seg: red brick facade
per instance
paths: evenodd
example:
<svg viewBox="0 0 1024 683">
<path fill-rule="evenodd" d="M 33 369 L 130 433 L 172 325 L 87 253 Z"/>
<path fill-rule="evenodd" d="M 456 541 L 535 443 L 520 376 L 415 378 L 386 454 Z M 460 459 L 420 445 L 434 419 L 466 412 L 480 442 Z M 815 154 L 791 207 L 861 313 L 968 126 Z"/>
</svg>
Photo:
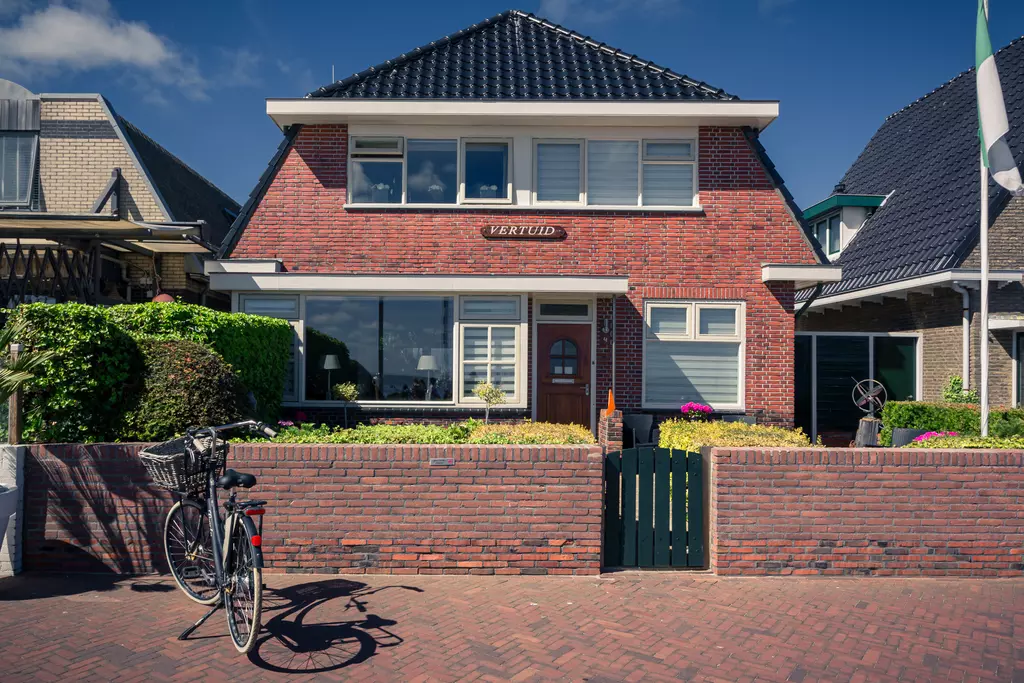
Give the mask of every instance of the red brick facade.
<svg viewBox="0 0 1024 683">
<path fill-rule="evenodd" d="M 1024 452 L 836 449 L 780 450 L 715 449 L 711 453 L 711 570 L 720 575 L 736 575 L 1021 576 L 1024 562 Z"/>
<path fill-rule="evenodd" d="M 600 570 L 603 481 L 603 459 L 598 447 L 234 445 L 230 464 L 259 478 L 249 497 L 269 500 L 263 536 L 265 562 L 270 571 L 337 573 L 506 574 L 595 574 Z M 26 456 L 26 476 L 24 568 L 31 570 L 142 573 L 167 570 L 162 543 L 162 527 L 171 495 L 153 486 L 137 456 L 140 444 L 100 444 L 96 445 L 35 445 Z M 450 459 L 451 464 L 431 465 L 430 458 Z"/>
<path fill-rule="evenodd" d="M 637 410 L 641 403 L 642 329 L 643 299 L 686 298 L 747 301 L 746 410 L 772 422 L 788 423 L 792 421 L 793 291 L 791 284 L 764 285 L 760 280 L 763 263 L 815 264 L 814 252 L 741 128 L 700 128 L 698 169 L 701 212 L 504 210 L 493 209 L 423 210 L 408 206 L 391 209 L 346 209 L 347 126 L 319 125 L 302 128 L 230 257 L 235 258 L 279 258 L 288 272 L 368 274 L 628 276 L 630 293 L 617 301 L 616 401 L 623 410 Z M 484 240 L 479 233 L 483 225 L 526 222 L 564 227 L 568 236 L 561 242 Z M 604 397 L 611 386 L 610 335 L 599 334 L 597 394 Z M 610 315 L 610 302 L 602 302 L 597 316 Z"/>
</svg>

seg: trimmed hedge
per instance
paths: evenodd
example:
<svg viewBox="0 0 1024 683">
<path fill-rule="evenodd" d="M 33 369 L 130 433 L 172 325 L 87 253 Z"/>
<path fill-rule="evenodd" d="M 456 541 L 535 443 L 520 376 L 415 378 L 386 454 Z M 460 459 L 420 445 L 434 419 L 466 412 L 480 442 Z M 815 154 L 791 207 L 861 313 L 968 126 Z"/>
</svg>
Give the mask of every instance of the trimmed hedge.
<svg viewBox="0 0 1024 683">
<path fill-rule="evenodd" d="M 463 422 L 447 425 L 413 424 L 390 425 L 386 424 L 362 425 L 350 429 L 310 424 L 295 426 L 287 423 L 271 441 L 278 443 L 334 444 L 468 444 L 565 445 L 594 443 L 593 435 L 586 429 L 577 425 L 567 425 L 527 422 L 512 424 L 484 424 L 474 419 Z M 239 437 L 239 440 L 266 440 L 254 435 Z"/>
<path fill-rule="evenodd" d="M 26 437 L 39 441 L 58 442 L 91 442 L 126 438 L 125 416 L 136 407 L 139 392 L 143 390 L 144 360 L 138 341 L 142 339 L 187 340 L 213 348 L 236 370 L 244 386 L 255 394 L 264 419 L 277 414 L 283 390 L 284 377 L 294 336 L 288 321 L 249 315 L 225 313 L 195 305 L 170 303 L 124 305 L 106 308 L 70 303 L 66 304 L 30 304 L 19 307 L 11 316 L 12 320 L 24 319 L 28 326 L 25 342 L 55 350 L 55 358 L 46 363 L 25 394 L 25 417 Z"/>
<path fill-rule="evenodd" d="M 236 374 L 220 355 L 199 343 L 183 340 L 146 339 L 138 341 L 144 360 L 145 374 L 137 405 L 126 418 L 124 437 L 142 441 L 164 441 L 172 438 L 181 432 L 183 426 L 223 424 L 235 421 L 247 412 L 246 390 Z"/>
<path fill-rule="evenodd" d="M 946 437 L 935 437 L 921 441 L 912 442 L 903 448 L 950 449 L 1001 449 L 1024 450 L 1024 436 L 996 437 L 964 436 L 948 436 Z"/>
<path fill-rule="evenodd" d="M 698 451 L 703 446 L 720 447 L 807 447 L 811 445 L 809 438 L 799 429 L 792 429 L 763 425 L 751 425 L 741 422 L 711 421 L 707 422 L 672 419 L 660 424 L 659 447 L 688 451 Z"/>
<path fill-rule="evenodd" d="M 977 405 L 967 404 L 952 404 L 911 401 L 889 401 L 884 405 L 881 415 L 883 426 L 880 436 L 882 444 L 887 446 L 892 444 L 892 430 L 896 428 L 907 428 L 921 430 L 945 432 L 949 431 L 956 432 L 962 436 L 980 436 L 980 410 Z M 994 437 L 1010 437 L 1024 434 L 1024 409 L 996 409 L 989 412 L 989 434 Z"/>
</svg>

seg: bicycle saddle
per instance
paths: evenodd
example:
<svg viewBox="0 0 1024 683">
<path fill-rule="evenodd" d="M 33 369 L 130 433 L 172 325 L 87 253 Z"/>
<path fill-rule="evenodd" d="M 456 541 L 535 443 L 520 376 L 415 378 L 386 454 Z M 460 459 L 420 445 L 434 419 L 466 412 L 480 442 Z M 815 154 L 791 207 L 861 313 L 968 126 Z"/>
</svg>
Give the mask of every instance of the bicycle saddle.
<svg viewBox="0 0 1024 683">
<path fill-rule="evenodd" d="M 257 481 L 255 475 L 238 472 L 232 469 L 228 469 L 218 480 L 218 486 L 228 491 L 236 486 L 248 489 L 255 485 Z"/>
</svg>

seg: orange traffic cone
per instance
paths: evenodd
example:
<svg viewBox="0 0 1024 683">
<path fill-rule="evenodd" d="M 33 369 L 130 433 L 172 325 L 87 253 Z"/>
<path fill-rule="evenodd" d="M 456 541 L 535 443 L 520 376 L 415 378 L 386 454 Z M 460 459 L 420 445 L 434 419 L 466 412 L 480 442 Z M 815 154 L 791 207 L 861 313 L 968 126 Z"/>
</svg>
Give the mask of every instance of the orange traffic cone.
<svg viewBox="0 0 1024 683">
<path fill-rule="evenodd" d="M 607 413 L 611 413 L 616 410 L 616 406 L 613 393 L 611 389 L 609 389 L 608 396 L 607 409 Z"/>
</svg>

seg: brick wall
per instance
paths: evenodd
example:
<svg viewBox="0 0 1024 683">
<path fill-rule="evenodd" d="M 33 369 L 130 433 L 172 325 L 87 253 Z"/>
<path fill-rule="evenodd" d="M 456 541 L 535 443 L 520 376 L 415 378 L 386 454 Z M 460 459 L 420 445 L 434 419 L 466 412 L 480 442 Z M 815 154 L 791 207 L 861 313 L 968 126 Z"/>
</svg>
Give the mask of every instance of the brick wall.
<svg viewBox="0 0 1024 683">
<path fill-rule="evenodd" d="M 52 213 L 88 213 L 109 182 L 114 167 L 122 169 L 122 209 L 126 215 L 136 220 L 159 221 L 169 220 L 157 203 L 129 151 L 118 137 L 103 105 L 95 96 L 78 97 L 47 97 L 41 100 L 40 114 L 41 122 L 39 153 L 40 209 Z"/>
<path fill-rule="evenodd" d="M 627 411 L 641 408 L 642 314 L 644 298 L 687 298 L 747 301 L 746 400 L 748 411 L 770 422 L 792 422 L 793 292 L 789 285 L 766 285 L 760 281 L 762 263 L 815 263 L 813 251 L 740 129 L 705 127 L 700 130 L 698 175 L 702 213 L 626 211 L 516 211 L 497 209 L 421 210 L 408 207 L 389 209 L 346 209 L 348 132 L 345 125 L 304 126 L 232 253 L 233 258 L 279 258 L 288 272 L 367 274 L 448 274 L 628 276 L 631 291 L 616 300 L 617 333 L 614 383 L 619 407 Z M 567 239 L 556 242 L 484 240 L 480 235 L 481 226 L 524 222 L 565 227 Z M 603 397 L 612 385 L 611 337 L 601 332 L 598 340 L 596 390 Z M 599 302 L 598 315 L 611 315 L 611 301 Z"/>
<path fill-rule="evenodd" d="M 232 467 L 256 474 L 260 481 L 249 497 L 269 500 L 264 531 L 264 558 L 271 571 L 466 574 L 593 574 L 600 571 L 603 469 L 599 447 L 332 446 L 240 445 L 232 448 Z M 162 525 L 170 496 L 152 486 L 137 456 L 140 444 L 98 445 L 38 445 L 30 447 L 25 466 L 26 500 L 24 564 L 27 570 L 140 572 L 167 571 L 162 548 Z M 429 458 L 451 458 L 451 466 L 430 466 Z"/>
<path fill-rule="evenodd" d="M 776 575 L 1021 576 L 1024 563 L 1024 452 L 996 451 L 867 450 L 845 449 L 772 450 L 714 449 L 711 453 L 711 569 L 721 575 Z"/>
</svg>

